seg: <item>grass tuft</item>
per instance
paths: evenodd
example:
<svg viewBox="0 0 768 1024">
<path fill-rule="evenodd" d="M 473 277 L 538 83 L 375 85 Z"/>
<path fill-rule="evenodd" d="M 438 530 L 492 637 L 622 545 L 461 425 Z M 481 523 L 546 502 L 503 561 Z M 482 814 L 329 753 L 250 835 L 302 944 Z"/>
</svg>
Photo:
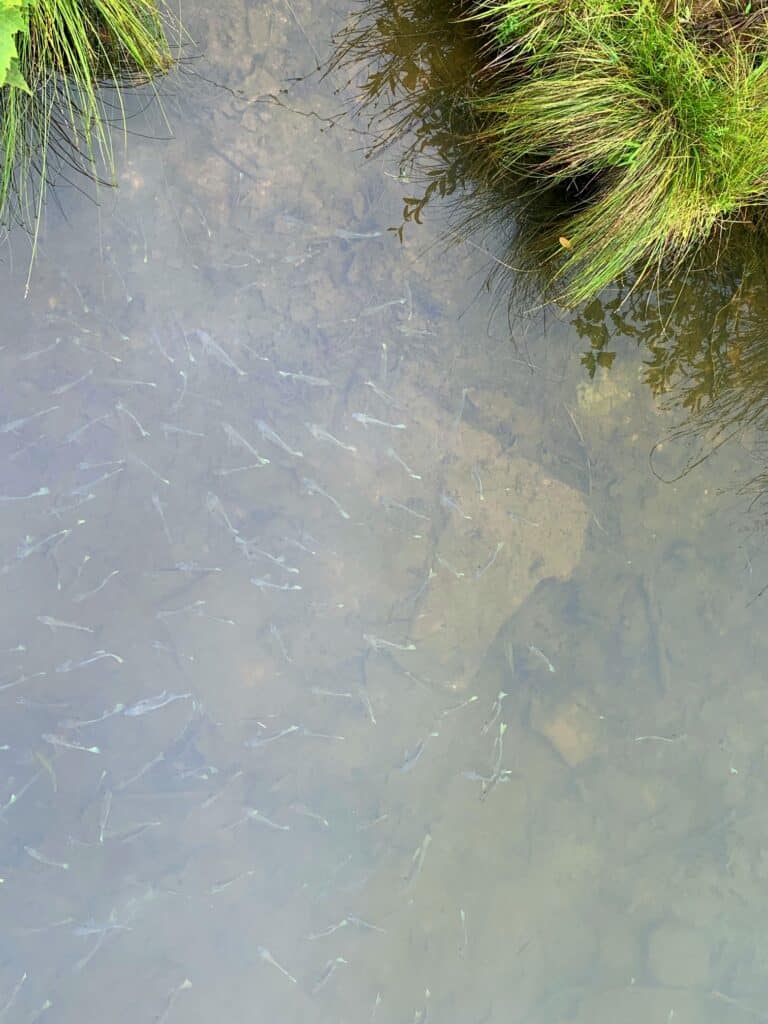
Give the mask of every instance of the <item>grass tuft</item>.
<svg viewBox="0 0 768 1024">
<path fill-rule="evenodd" d="M 114 124 L 126 131 L 125 87 L 151 81 L 169 70 L 173 57 L 156 0 L 22 0 L 25 27 L 14 34 L 16 77 L 0 80 L 0 219 L 5 225 L 15 220 L 29 227 L 38 225 L 45 187 L 56 171 L 72 168 L 94 180 L 114 177 Z M 4 7 L 19 6 L 19 0 L 0 0 L 0 35 Z"/>
<path fill-rule="evenodd" d="M 513 176 L 525 181 L 529 196 L 566 188 L 570 201 L 569 213 L 553 228 L 549 255 L 561 264 L 555 276 L 569 306 L 591 298 L 630 268 L 639 267 L 638 280 L 660 269 L 684 265 L 702 244 L 744 220 L 760 221 L 768 193 L 768 15 L 762 5 L 711 1 L 700 4 L 644 0 L 632 5 L 613 0 L 479 0 L 464 15 L 482 30 L 487 90 L 473 101 L 482 125 L 476 139 L 490 148 L 495 177 Z"/>
</svg>

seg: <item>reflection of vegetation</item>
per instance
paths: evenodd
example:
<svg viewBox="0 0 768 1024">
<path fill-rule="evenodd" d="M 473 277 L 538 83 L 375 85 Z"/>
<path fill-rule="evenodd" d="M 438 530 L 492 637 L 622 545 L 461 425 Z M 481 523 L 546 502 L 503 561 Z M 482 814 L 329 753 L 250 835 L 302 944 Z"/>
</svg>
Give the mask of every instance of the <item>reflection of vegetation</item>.
<svg viewBox="0 0 768 1024">
<path fill-rule="evenodd" d="M 639 283 L 645 274 L 687 272 L 693 255 L 707 238 L 706 258 L 714 258 L 734 232 L 732 222 L 760 228 L 768 181 L 768 62 L 761 63 L 768 36 L 768 16 L 759 2 L 744 14 L 729 0 L 684 5 L 650 0 L 628 6 L 619 0 L 471 0 L 366 0 L 355 23 L 342 34 L 335 64 L 362 69 L 362 106 L 379 114 L 380 144 L 406 139 L 403 169 L 411 177 L 415 161 L 427 179 L 424 193 L 406 200 L 405 220 L 419 218 L 432 195 L 451 194 L 460 183 L 473 220 L 490 217 L 495 225 L 514 223 L 513 250 L 504 261 L 526 272 L 527 281 L 574 306 L 619 277 Z"/>
<path fill-rule="evenodd" d="M 562 275 L 573 252 L 557 243 L 574 213 L 573 193 L 565 183 L 532 200 L 529 182 L 513 173 L 501 173 L 491 151 L 475 142 L 489 127 L 484 112 L 487 97 L 493 95 L 496 70 L 487 64 L 485 74 L 477 76 L 478 48 L 484 45 L 472 24 L 451 18 L 457 0 L 364 0 L 359 17 L 341 36 L 334 66 L 351 68 L 360 91 L 360 103 L 376 133 L 375 150 L 396 142 L 401 150 L 400 177 L 422 183 L 404 201 L 404 221 L 419 219 L 434 195 L 462 196 L 457 228 L 499 229 L 508 250 L 495 266 L 516 300 L 539 298 Z M 696 251 L 684 267 L 673 257 L 641 288 L 641 265 L 620 275 L 602 297 L 580 304 L 572 323 L 589 346 L 581 359 L 590 375 L 610 367 L 623 338 L 632 340 L 646 353 L 645 376 L 650 387 L 666 406 L 682 409 L 685 419 L 677 435 L 700 443 L 685 472 L 730 439 L 750 429 L 758 439 L 768 426 L 768 240 L 750 221 L 729 228 L 727 259 L 720 238 Z M 768 491 L 768 451 L 762 454 L 753 443 L 752 452 L 759 463 L 753 483 Z"/>
<path fill-rule="evenodd" d="M 0 108 L 2 149 L 0 179 L 0 219 L 6 222 L 14 217 L 29 225 L 38 219 L 44 186 L 56 167 L 70 166 L 94 178 L 100 167 L 113 171 L 112 122 L 124 122 L 124 86 L 148 81 L 167 71 L 172 61 L 156 0 L 0 0 L 0 60 L 6 52 L 6 73 L 0 84 Z M 7 17 L 13 8 L 16 12 L 13 21 Z M 8 53 L 9 41 L 15 49 Z"/>
<path fill-rule="evenodd" d="M 768 490 L 768 446 L 764 440 L 768 430 L 768 253 L 751 245 L 751 260 L 741 260 L 740 275 L 728 274 L 725 269 L 703 268 L 700 276 L 693 275 L 685 285 L 660 282 L 651 294 L 642 295 L 626 284 L 607 302 L 592 301 L 574 317 L 574 325 L 590 346 L 590 354 L 606 351 L 610 338 L 631 338 L 649 355 L 645 362 L 645 379 L 665 407 L 684 411 L 684 420 L 673 436 L 686 440 L 693 449 L 680 475 L 687 473 L 724 444 L 748 438 L 757 469 L 748 486 L 764 497 Z"/>
<path fill-rule="evenodd" d="M 555 189 L 535 203 L 527 202 L 525 183 L 513 173 L 499 177 L 491 148 L 477 144 L 477 138 L 490 124 L 478 101 L 489 92 L 493 75 L 478 75 L 478 49 L 483 43 L 474 26 L 455 17 L 456 0 L 363 0 L 357 17 L 342 31 L 330 70 L 351 70 L 359 93 L 359 108 L 368 118 L 368 128 L 374 139 L 373 153 L 397 144 L 399 148 L 399 177 L 419 187 L 405 198 L 400 235 L 408 221 L 419 222 L 428 203 L 435 197 L 451 197 L 461 191 L 461 212 L 456 232 L 475 227 L 496 228 L 506 237 L 513 223 L 512 250 L 507 260 L 498 260 L 497 267 L 501 272 L 509 261 L 519 272 L 515 280 L 516 295 L 525 291 L 538 300 L 558 262 L 547 259 L 553 238 L 558 238 L 558 219 L 567 201 L 565 190 Z"/>
</svg>

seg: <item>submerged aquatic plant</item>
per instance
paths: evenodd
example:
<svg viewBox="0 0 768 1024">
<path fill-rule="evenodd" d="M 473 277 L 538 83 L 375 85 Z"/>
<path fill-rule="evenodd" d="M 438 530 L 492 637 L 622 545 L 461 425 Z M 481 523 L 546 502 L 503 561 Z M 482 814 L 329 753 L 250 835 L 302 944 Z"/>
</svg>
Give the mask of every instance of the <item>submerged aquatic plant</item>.
<svg viewBox="0 0 768 1024">
<path fill-rule="evenodd" d="M 125 86 L 148 82 L 169 70 L 173 58 L 157 0 L 0 0 L 0 221 L 6 224 L 15 219 L 28 227 L 39 222 L 45 186 L 55 175 L 70 167 L 94 180 L 114 176 L 114 125 L 126 130 Z"/>
</svg>

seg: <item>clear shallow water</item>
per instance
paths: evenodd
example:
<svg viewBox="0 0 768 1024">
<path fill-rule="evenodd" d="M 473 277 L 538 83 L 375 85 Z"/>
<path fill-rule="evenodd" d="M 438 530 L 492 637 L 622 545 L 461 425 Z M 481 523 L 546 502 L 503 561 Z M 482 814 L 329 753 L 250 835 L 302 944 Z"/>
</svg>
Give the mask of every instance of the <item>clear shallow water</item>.
<svg viewBox="0 0 768 1024">
<path fill-rule="evenodd" d="M 323 130 L 341 104 L 327 81 L 293 85 L 283 107 L 248 101 L 189 76 L 166 101 L 174 141 L 131 140 L 119 191 L 96 209 L 74 194 L 59 192 L 66 220 L 52 204 L 28 302 L 21 304 L 26 269 L 23 239 L 3 286 L 3 483 L 0 492 L 2 716 L 0 1021 L 160 1020 L 553 1022 L 744 1021 L 765 1006 L 764 873 L 765 648 L 762 538 L 735 487 L 750 475 L 750 452 L 731 448 L 671 486 L 653 476 L 648 454 L 672 426 L 641 378 L 639 352 L 620 335 L 610 374 L 585 375 L 579 331 L 546 313 L 506 323 L 482 287 L 488 258 L 470 246 L 443 247 L 439 209 L 401 246 L 387 229 L 399 223 L 403 192 L 389 159 L 366 162 L 354 124 Z M 232 4 L 209 20 L 190 10 L 189 29 L 208 55 L 192 69 L 255 98 L 312 69 L 315 58 L 287 8 Z M 337 12 L 295 8 L 322 57 Z M 672 445 L 661 453 L 676 468 L 686 455 Z"/>
</svg>

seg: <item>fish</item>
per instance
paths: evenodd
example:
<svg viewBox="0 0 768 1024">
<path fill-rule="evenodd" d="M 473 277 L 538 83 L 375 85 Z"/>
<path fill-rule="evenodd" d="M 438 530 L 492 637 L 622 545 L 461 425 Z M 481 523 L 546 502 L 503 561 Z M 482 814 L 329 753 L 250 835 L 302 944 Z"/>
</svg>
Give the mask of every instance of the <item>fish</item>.
<svg viewBox="0 0 768 1024">
<path fill-rule="evenodd" d="M 287 727 L 279 732 L 271 734 L 267 736 L 258 736 L 245 741 L 244 745 L 249 748 L 254 749 L 258 748 L 281 738 L 287 735 L 301 731 L 299 726 L 294 724 Z"/>
<path fill-rule="evenodd" d="M 254 808 L 247 808 L 245 817 L 242 821 L 255 821 L 265 825 L 275 830 L 285 831 L 290 830 L 290 826 L 277 823 L 270 819 Z"/>
<path fill-rule="evenodd" d="M 53 630 L 66 628 L 91 633 L 96 632 L 93 628 L 72 623 L 49 616 L 37 616 L 36 619 L 42 624 L 47 626 Z"/>
<path fill-rule="evenodd" d="M 86 423 L 66 434 L 64 438 L 65 443 L 72 443 L 79 439 L 84 433 L 92 427 L 111 418 L 111 412 L 103 415 L 97 418 L 87 420 Z"/>
<path fill-rule="evenodd" d="M 288 573 L 295 574 L 300 574 L 299 568 L 288 565 L 284 556 L 276 556 L 262 549 L 255 547 L 251 541 L 243 541 L 240 537 L 235 541 L 243 548 L 247 558 L 250 560 L 255 556 L 259 556 L 265 558 L 275 564 Z"/>
<path fill-rule="evenodd" d="M 124 404 L 121 400 L 115 403 L 115 408 L 118 412 L 122 412 L 126 415 L 133 421 L 140 433 L 142 438 L 145 439 L 151 436 L 151 433 L 144 428 L 138 419 Z"/>
<path fill-rule="evenodd" d="M 91 725 L 100 723 L 108 718 L 121 713 L 126 709 L 124 703 L 116 703 L 111 710 L 106 711 L 96 718 L 84 720 L 80 719 L 66 719 L 58 723 L 60 729 L 76 729 Z"/>
<path fill-rule="evenodd" d="M 372 380 L 369 380 L 364 383 L 384 402 L 396 408 L 401 409 L 402 407 L 393 397 L 383 390 Z"/>
<path fill-rule="evenodd" d="M 303 453 L 292 448 L 263 420 L 260 419 L 255 421 L 255 425 L 263 437 L 293 457 L 303 458 Z"/>
<path fill-rule="evenodd" d="M 98 746 L 86 746 L 75 741 L 70 741 L 56 734 L 44 733 L 41 738 L 46 742 L 54 746 L 66 749 L 76 750 L 98 755 L 102 752 Z"/>
<path fill-rule="evenodd" d="M 56 396 L 60 396 L 78 385 L 90 377 L 94 371 L 92 367 L 84 374 L 76 379 L 63 384 L 54 389 L 51 393 Z"/>
<path fill-rule="evenodd" d="M 25 417 L 9 421 L 0 426 L 0 434 L 14 433 L 23 426 L 32 421 L 48 414 L 61 408 L 57 405 L 42 410 Z"/>
<path fill-rule="evenodd" d="M 331 382 L 326 379 L 298 372 L 293 372 L 277 369 L 278 376 L 294 380 L 315 387 L 327 387 L 331 386 Z"/>
<path fill-rule="evenodd" d="M 342 449 L 354 453 L 358 452 L 356 446 L 344 443 L 317 424 L 307 423 L 305 425 L 315 439 L 319 441 L 326 441 L 331 443 Z"/>
<path fill-rule="evenodd" d="M 90 493 L 91 488 L 110 479 L 124 471 L 124 467 L 121 466 L 113 470 L 110 470 L 93 480 L 79 486 L 68 492 L 68 495 L 74 497 Z"/>
<path fill-rule="evenodd" d="M 26 495 L 0 495 L 0 502 L 10 502 L 30 500 L 39 497 L 50 495 L 50 488 L 43 486 L 34 491 Z"/>
<path fill-rule="evenodd" d="M 340 966 L 349 964 L 347 960 L 341 956 L 337 956 L 331 960 L 329 960 L 312 989 L 312 994 L 316 994 L 329 981 L 331 977 Z"/>
<path fill-rule="evenodd" d="M 472 516 L 463 512 L 463 511 L 456 501 L 449 494 L 442 493 L 440 496 L 440 503 L 443 507 L 452 509 L 458 513 L 463 518 L 467 520 L 471 520 Z"/>
<path fill-rule="evenodd" d="M 268 949 L 262 946 L 257 946 L 256 951 L 260 958 L 267 963 L 273 966 L 278 970 L 289 980 L 294 984 L 298 983 L 296 978 L 288 972 L 285 968 L 280 965 Z"/>
<path fill-rule="evenodd" d="M 177 694 L 170 694 L 166 691 L 162 691 L 161 693 L 153 697 L 144 698 L 136 703 L 124 709 L 123 714 L 129 717 L 138 717 L 162 708 L 176 701 L 180 700 L 193 698 L 192 692 L 188 692 Z"/>
<path fill-rule="evenodd" d="M 542 661 L 550 673 L 554 674 L 556 670 L 549 658 L 544 653 L 544 652 L 534 645 L 530 644 L 528 646 L 528 651 Z"/>
<path fill-rule="evenodd" d="M 250 583 L 262 590 L 267 589 L 273 589 L 283 591 L 300 591 L 304 588 L 298 584 L 278 584 L 273 582 L 268 578 L 250 577 Z"/>
<path fill-rule="evenodd" d="M 309 494 L 317 494 L 323 496 L 333 504 L 341 517 L 348 520 L 351 517 L 336 499 L 322 488 L 316 481 L 311 478 L 306 477 L 301 481 Z"/>
<path fill-rule="evenodd" d="M 161 429 L 166 435 L 171 434 L 175 434 L 200 438 L 204 438 L 208 435 L 166 422 L 160 424 Z"/>
<path fill-rule="evenodd" d="M 481 734 L 485 735 L 493 728 L 501 713 L 503 700 L 509 695 L 506 691 L 500 690 L 491 708 L 491 716 L 484 724 L 481 729 Z"/>
<path fill-rule="evenodd" d="M 366 428 L 371 425 L 384 427 L 391 429 L 403 430 L 407 429 L 406 424 L 400 423 L 391 423 L 372 417 L 365 413 L 358 412 L 352 414 L 352 418 L 361 424 Z"/>
<path fill-rule="evenodd" d="M 169 546 L 173 547 L 173 540 L 166 519 L 163 505 L 157 492 L 153 492 L 151 496 L 151 503 L 158 513 L 161 521 L 166 538 L 168 542 Z"/>
<path fill-rule="evenodd" d="M 206 331 L 199 329 L 195 329 L 189 333 L 196 335 L 204 351 L 208 354 L 212 355 L 225 366 L 233 371 L 240 377 L 249 375 L 237 365 L 226 352 Z"/>
<path fill-rule="evenodd" d="M 111 920 L 101 923 L 91 919 L 79 925 L 72 929 L 73 934 L 79 937 L 87 937 L 95 935 L 100 935 L 106 932 L 121 930 L 131 930 L 129 926 L 121 924 Z"/>
<path fill-rule="evenodd" d="M 120 572 L 120 570 L 114 569 L 108 574 L 101 583 L 91 590 L 75 596 L 73 601 L 79 603 L 101 591 L 108 581 Z"/>
<path fill-rule="evenodd" d="M 206 498 L 206 505 L 207 509 L 210 514 L 215 514 L 221 518 L 234 540 L 239 538 L 239 531 L 233 525 L 219 497 L 215 493 L 208 491 Z"/>
<path fill-rule="evenodd" d="M 78 662 L 69 659 L 57 666 L 55 670 L 58 673 L 63 673 L 71 671 L 77 668 L 82 667 L 103 659 L 108 658 L 113 660 L 120 664 L 124 664 L 124 659 L 116 654 L 102 650 L 97 650 L 90 656 Z"/>
<path fill-rule="evenodd" d="M 432 840 L 431 832 L 427 831 L 421 842 L 414 851 L 411 858 L 411 865 L 405 882 L 409 885 L 413 883 L 421 872 L 426 855 Z"/>
<path fill-rule="evenodd" d="M 421 475 L 414 473 L 406 463 L 397 453 L 393 448 L 389 447 L 386 451 L 387 456 L 389 457 L 399 464 L 408 475 L 413 479 L 418 480 L 422 479 Z"/>
<path fill-rule="evenodd" d="M 427 522 L 431 521 L 430 517 L 421 513 L 410 507 L 399 502 L 389 499 L 381 499 L 386 508 L 395 508 L 408 513 L 416 518 Z"/>
<path fill-rule="evenodd" d="M 24 850 L 35 860 L 44 865 L 59 868 L 63 870 L 69 870 L 70 866 L 68 862 L 60 862 L 49 858 L 36 849 L 30 846 L 24 846 Z"/>
<path fill-rule="evenodd" d="M 226 422 L 222 422 L 222 427 L 229 443 L 234 446 L 240 446 L 249 452 L 257 461 L 258 465 L 263 466 L 270 464 L 270 460 L 261 456 L 255 448 L 230 424 Z"/>
<path fill-rule="evenodd" d="M 189 978 L 185 978 L 178 986 L 170 991 L 167 997 L 165 1007 L 161 1014 L 155 1019 L 155 1024 L 165 1024 L 170 1015 L 172 1007 L 179 993 L 192 987 L 192 983 Z"/>
<path fill-rule="evenodd" d="M 483 567 L 476 570 L 474 574 L 476 580 L 480 578 L 492 567 L 504 545 L 504 541 L 498 541 L 496 547 Z"/>
<path fill-rule="evenodd" d="M 374 650 L 378 650 L 386 648 L 404 651 L 411 651 L 416 650 L 416 646 L 412 643 L 404 645 L 368 634 L 363 634 L 363 638 Z"/>
<path fill-rule="evenodd" d="M 24 540 L 16 549 L 16 559 L 21 560 L 25 559 L 31 555 L 42 551 L 47 552 L 72 533 L 72 529 L 63 529 L 36 541 L 28 535 Z"/>
<path fill-rule="evenodd" d="M 107 790 L 104 795 L 100 811 L 99 824 L 98 843 L 103 845 L 106 825 L 110 814 L 113 796 L 112 790 Z"/>
<path fill-rule="evenodd" d="M 382 236 L 382 231 L 359 232 L 347 230 L 347 229 L 338 228 L 333 230 L 334 237 L 344 240 L 360 240 L 376 238 Z"/>
</svg>

